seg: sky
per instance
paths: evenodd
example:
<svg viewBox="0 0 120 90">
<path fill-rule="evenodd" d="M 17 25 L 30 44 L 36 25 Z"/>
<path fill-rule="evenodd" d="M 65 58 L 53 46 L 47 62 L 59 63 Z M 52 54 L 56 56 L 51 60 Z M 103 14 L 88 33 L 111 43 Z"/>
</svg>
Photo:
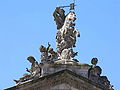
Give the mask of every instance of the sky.
<svg viewBox="0 0 120 90">
<path fill-rule="evenodd" d="M 29 56 L 34 56 L 37 61 L 40 62 L 40 54 L 39 49 L 40 45 L 48 46 L 47 45 L 47 43 L 50 42 L 52 48 L 56 49 L 56 43 L 55 38 L 57 30 L 56 27 L 52 14 L 55 9 L 55 7 L 63 5 L 68 5 L 74 1 L 70 0 L 0 0 L 0 90 L 16 85 L 13 79 L 19 79 L 25 72 L 26 74 L 26 68 L 30 68 L 31 64 L 25 59 Z M 76 58 L 80 61 L 78 62 L 84 63 L 91 64 L 90 62 L 93 57 L 97 57 L 99 61 L 98 64 L 102 69 L 102 74 L 103 76 L 107 76 L 111 83 L 114 87 L 115 90 L 120 90 L 120 59 L 119 61 L 120 53 L 120 0 L 76 0 L 76 7 L 75 11 L 77 16 L 76 24 L 76 28 L 80 31 L 81 37 L 76 39 L 78 40 L 77 41 L 76 48 L 73 50 L 79 52 L 77 57 Z M 69 11 L 66 7 L 66 13 L 70 12 Z"/>
</svg>

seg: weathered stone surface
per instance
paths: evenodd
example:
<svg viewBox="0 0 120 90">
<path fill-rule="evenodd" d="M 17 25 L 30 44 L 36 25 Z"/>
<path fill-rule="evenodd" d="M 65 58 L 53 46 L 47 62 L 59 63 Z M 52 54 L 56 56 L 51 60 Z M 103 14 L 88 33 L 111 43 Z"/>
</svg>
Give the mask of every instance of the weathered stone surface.
<svg viewBox="0 0 120 90">
<path fill-rule="evenodd" d="M 78 64 L 74 65 L 66 64 L 52 64 L 50 65 L 48 64 L 42 67 L 43 69 L 42 68 L 43 71 L 42 76 L 44 76 L 57 72 L 62 70 L 67 69 L 78 74 L 83 76 L 87 78 L 88 76 L 88 71 L 90 67 L 89 65 L 85 64 Z"/>
<path fill-rule="evenodd" d="M 101 85 L 94 82 L 90 80 L 89 80 L 82 76 L 70 71 L 66 69 L 61 71 L 60 71 L 53 74 L 42 77 L 38 79 L 27 82 L 23 84 L 19 85 L 6 89 L 7 90 L 68 90 L 66 89 L 71 90 L 111 90 L 107 88 L 106 88 Z"/>
<path fill-rule="evenodd" d="M 66 83 L 58 85 L 57 85 L 49 89 L 52 90 L 80 90 L 73 87 L 68 84 L 64 84 Z"/>
</svg>

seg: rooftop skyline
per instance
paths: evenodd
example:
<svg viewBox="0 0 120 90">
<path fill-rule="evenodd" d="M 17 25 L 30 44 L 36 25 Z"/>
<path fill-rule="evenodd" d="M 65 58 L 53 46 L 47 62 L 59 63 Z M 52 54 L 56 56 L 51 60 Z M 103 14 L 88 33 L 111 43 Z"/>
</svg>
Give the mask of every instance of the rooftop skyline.
<svg viewBox="0 0 120 90">
<path fill-rule="evenodd" d="M 40 54 L 39 49 L 40 45 L 48 46 L 47 45 L 47 43 L 50 42 L 52 48 L 56 49 L 56 42 L 55 38 L 57 30 L 56 27 L 53 16 L 52 16 L 54 9 L 55 11 L 56 6 L 68 5 L 73 1 L 62 0 L 50 1 L 48 0 L 44 1 L 34 0 L 36 1 L 28 0 L 25 1 L 23 0 L 16 1 L 14 0 L 7 1 L 9 0 L 5 1 L 0 1 L 0 32 L 1 30 L 0 37 L 1 45 L 0 50 L 1 50 L 0 54 L 1 58 L 0 69 L 1 73 L 0 82 L 0 88 L 1 90 L 12 86 L 15 85 L 13 79 L 17 79 L 23 75 L 26 71 L 26 67 L 30 67 L 30 63 L 27 61 L 27 57 L 30 56 L 34 56 L 39 63 L 40 61 Z M 119 90 L 120 89 L 119 82 L 120 82 L 119 75 L 120 75 L 119 68 L 120 42 L 119 43 L 120 34 L 119 36 L 120 30 L 120 12 L 119 14 L 120 5 L 119 7 L 120 1 L 116 0 L 104 0 L 98 1 L 94 0 L 88 1 L 90 0 L 79 0 L 81 1 L 76 0 L 76 5 L 77 5 L 75 10 L 77 17 L 76 23 L 76 27 L 79 31 L 81 35 L 81 37 L 77 39 L 77 44 L 75 49 L 78 53 L 77 59 L 82 63 L 92 64 L 90 62 L 93 57 L 97 57 L 99 61 L 98 60 L 98 65 L 102 68 L 103 72 L 102 75 L 103 75 L 107 76 L 111 83 L 114 87 L 115 90 Z M 69 12 L 68 8 L 65 10 Z"/>
</svg>

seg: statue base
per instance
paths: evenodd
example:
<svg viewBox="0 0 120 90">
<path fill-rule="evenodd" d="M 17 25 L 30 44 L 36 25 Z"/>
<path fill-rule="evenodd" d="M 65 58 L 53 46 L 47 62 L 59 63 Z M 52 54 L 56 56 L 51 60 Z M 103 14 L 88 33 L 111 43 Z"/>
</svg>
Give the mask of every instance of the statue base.
<svg viewBox="0 0 120 90">
<path fill-rule="evenodd" d="M 67 64 L 76 65 L 77 63 L 78 62 L 73 59 L 61 59 L 63 60 L 58 60 L 53 63 L 58 64 Z"/>
</svg>

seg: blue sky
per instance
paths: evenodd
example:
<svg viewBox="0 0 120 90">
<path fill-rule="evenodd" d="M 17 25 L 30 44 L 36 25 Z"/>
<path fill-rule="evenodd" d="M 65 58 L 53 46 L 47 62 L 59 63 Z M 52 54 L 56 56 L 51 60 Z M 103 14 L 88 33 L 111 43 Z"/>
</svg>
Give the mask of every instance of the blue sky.
<svg viewBox="0 0 120 90">
<path fill-rule="evenodd" d="M 34 56 L 38 62 L 40 62 L 40 58 L 39 45 L 43 45 L 47 46 L 47 42 L 50 42 L 52 46 L 55 50 L 56 47 L 55 42 L 56 27 L 52 14 L 56 6 L 63 5 L 68 5 L 73 0 L 0 0 L 0 62 L 0 90 L 10 87 L 14 85 L 13 79 L 17 79 L 22 76 L 26 72 L 25 67 L 30 68 L 30 63 L 25 59 L 29 56 Z M 80 31 L 81 35 L 81 37 L 77 39 L 77 44 L 75 50 L 79 52 L 77 57 L 76 58 L 81 62 L 90 64 L 90 60 L 94 57 L 98 57 L 99 61 L 98 65 L 102 68 L 102 75 L 106 75 L 114 86 L 114 90 L 120 90 L 120 69 L 119 71 L 120 66 L 120 62 L 119 58 L 120 54 L 120 0 L 76 0 L 77 5 L 75 10 L 77 15 L 76 28 Z"/>
</svg>

